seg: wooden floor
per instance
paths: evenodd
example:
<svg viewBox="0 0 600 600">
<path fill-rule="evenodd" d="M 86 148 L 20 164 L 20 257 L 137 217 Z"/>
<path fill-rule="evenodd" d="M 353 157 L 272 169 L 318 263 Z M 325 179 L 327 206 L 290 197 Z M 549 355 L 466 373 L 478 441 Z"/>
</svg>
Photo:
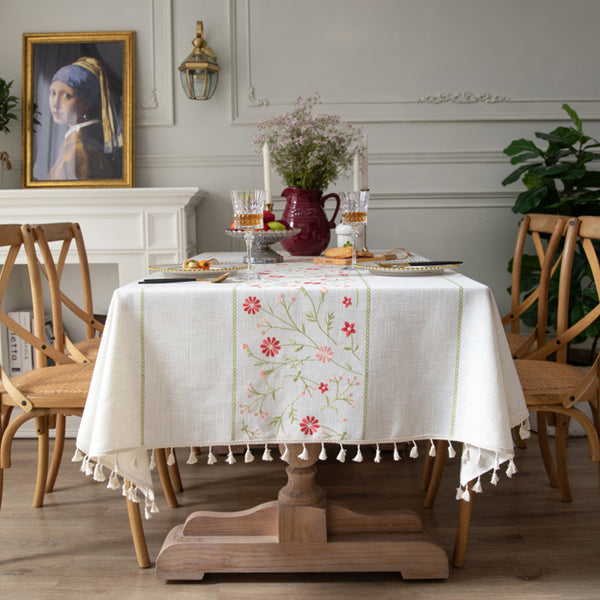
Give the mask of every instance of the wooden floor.
<svg viewBox="0 0 600 600">
<path fill-rule="evenodd" d="M 503 475 L 497 488 L 484 481 L 484 493 L 475 497 L 469 547 L 464 568 L 451 570 L 449 581 L 405 581 L 394 573 L 338 574 L 207 575 L 202 582 L 166 583 L 155 579 L 154 569 L 138 570 L 128 528 L 125 502 L 119 492 L 109 490 L 79 472 L 79 464 L 69 462 L 75 446 L 70 439 L 56 489 L 42 509 L 31 509 L 35 469 L 35 440 L 15 440 L 13 467 L 5 473 L 4 497 L 0 517 L 0 598 L 21 600 L 110 599 L 126 600 L 179 599 L 259 600 L 311 598 L 344 599 L 499 599 L 600 599 L 600 498 L 597 467 L 589 462 L 585 439 L 570 440 L 569 454 L 574 501 L 570 504 L 561 503 L 558 492 L 547 485 L 535 443 L 517 453 L 518 474 L 509 480 Z M 328 491 L 329 498 L 343 502 L 353 509 L 403 507 L 420 511 L 426 525 L 436 529 L 447 552 L 451 555 L 458 507 L 454 498 L 458 472 L 457 458 L 449 462 L 435 509 L 421 510 L 423 493 L 417 491 L 423 458 L 395 463 L 389 453 L 379 465 L 363 450 L 366 462 L 341 464 L 332 459 L 319 464 L 318 483 Z M 154 560 L 168 531 L 195 509 L 240 510 L 274 498 L 285 479 L 282 461 L 243 463 L 243 456 L 231 467 L 222 460 L 215 466 L 180 464 L 185 490 L 180 496 L 181 508 L 170 510 L 158 492 L 161 512 L 145 524 L 149 548 Z M 180 453 L 180 462 L 185 463 L 185 452 Z"/>
</svg>

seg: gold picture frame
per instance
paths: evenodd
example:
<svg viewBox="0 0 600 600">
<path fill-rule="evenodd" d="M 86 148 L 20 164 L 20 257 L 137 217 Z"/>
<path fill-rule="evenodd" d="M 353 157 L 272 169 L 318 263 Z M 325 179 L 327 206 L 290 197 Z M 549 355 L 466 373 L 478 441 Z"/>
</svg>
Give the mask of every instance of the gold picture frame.
<svg viewBox="0 0 600 600">
<path fill-rule="evenodd" d="M 134 187 L 134 85 L 135 31 L 116 31 L 112 32 L 44 33 L 23 33 L 22 172 L 22 187 L 27 188 L 54 187 Z"/>
</svg>

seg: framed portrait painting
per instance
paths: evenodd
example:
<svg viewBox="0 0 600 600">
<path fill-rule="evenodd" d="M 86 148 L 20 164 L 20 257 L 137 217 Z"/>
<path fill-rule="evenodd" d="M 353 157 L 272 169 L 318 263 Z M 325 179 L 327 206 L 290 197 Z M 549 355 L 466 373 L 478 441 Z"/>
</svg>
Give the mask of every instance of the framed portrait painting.
<svg viewBox="0 0 600 600">
<path fill-rule="evenodd" d="M 119 32 L 65 33 L 50 34 L 23 33 L 23 153 L 22 184 L 24 188 L 49 187 L 134 187 L 134 56 L 135 32 Z"/>
</svg>

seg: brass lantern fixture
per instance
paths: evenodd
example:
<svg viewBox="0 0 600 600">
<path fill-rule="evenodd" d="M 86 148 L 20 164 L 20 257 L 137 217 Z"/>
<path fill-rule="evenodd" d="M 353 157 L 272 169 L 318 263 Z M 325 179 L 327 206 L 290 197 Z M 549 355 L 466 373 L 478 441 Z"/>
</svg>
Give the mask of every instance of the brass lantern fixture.
<svg viewBox="0 0 600 600">
<path fill-rule="evenodd" d="M 188 98 L 198 100 L 207 100 L 211 98 L 216 90 L 220 68 L 217 63 L 216 56 L 203 37 L 203 25 L 202 21 L 197 21 L 196 30 L 196 37 L 192 42 L 194 49 L 192 53 L 183 61 L 179 68 L 182 86 Z"/>
</svg>

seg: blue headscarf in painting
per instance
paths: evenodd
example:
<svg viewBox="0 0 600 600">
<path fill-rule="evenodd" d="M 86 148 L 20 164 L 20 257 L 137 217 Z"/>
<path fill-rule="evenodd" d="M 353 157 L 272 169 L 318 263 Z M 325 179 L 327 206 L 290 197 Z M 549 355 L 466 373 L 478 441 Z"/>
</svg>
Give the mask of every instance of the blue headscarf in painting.
<svg viewBox="0 0 600 600">
<path fill-rule="evenodd" d="M 77 93 L 90 107 L 95 107 L 100 105 L 101 96 L 100 95 L 100 88 L 98 78 L 90 71 L 79 64 L 76 63 L 64 66 L 57 71 L 52 78 L 52 82 L 56 81 L 60 81 L 73 88 Z"/>
<path fill-rule="evenodd" d="M 112 105 L 106 76 L 103 67 L 97 59 L 88 57 L 82 57 L 74 63 L 60 68 L 53 77 L 52 82 L 60 81 L 68 85 L 91 107 L 100 107 L 104 141 L 104 151 L 109 154 L 114 148 L 123 146 L 123 136 L 115 115 L 114 107 Z"/>
</svg>

